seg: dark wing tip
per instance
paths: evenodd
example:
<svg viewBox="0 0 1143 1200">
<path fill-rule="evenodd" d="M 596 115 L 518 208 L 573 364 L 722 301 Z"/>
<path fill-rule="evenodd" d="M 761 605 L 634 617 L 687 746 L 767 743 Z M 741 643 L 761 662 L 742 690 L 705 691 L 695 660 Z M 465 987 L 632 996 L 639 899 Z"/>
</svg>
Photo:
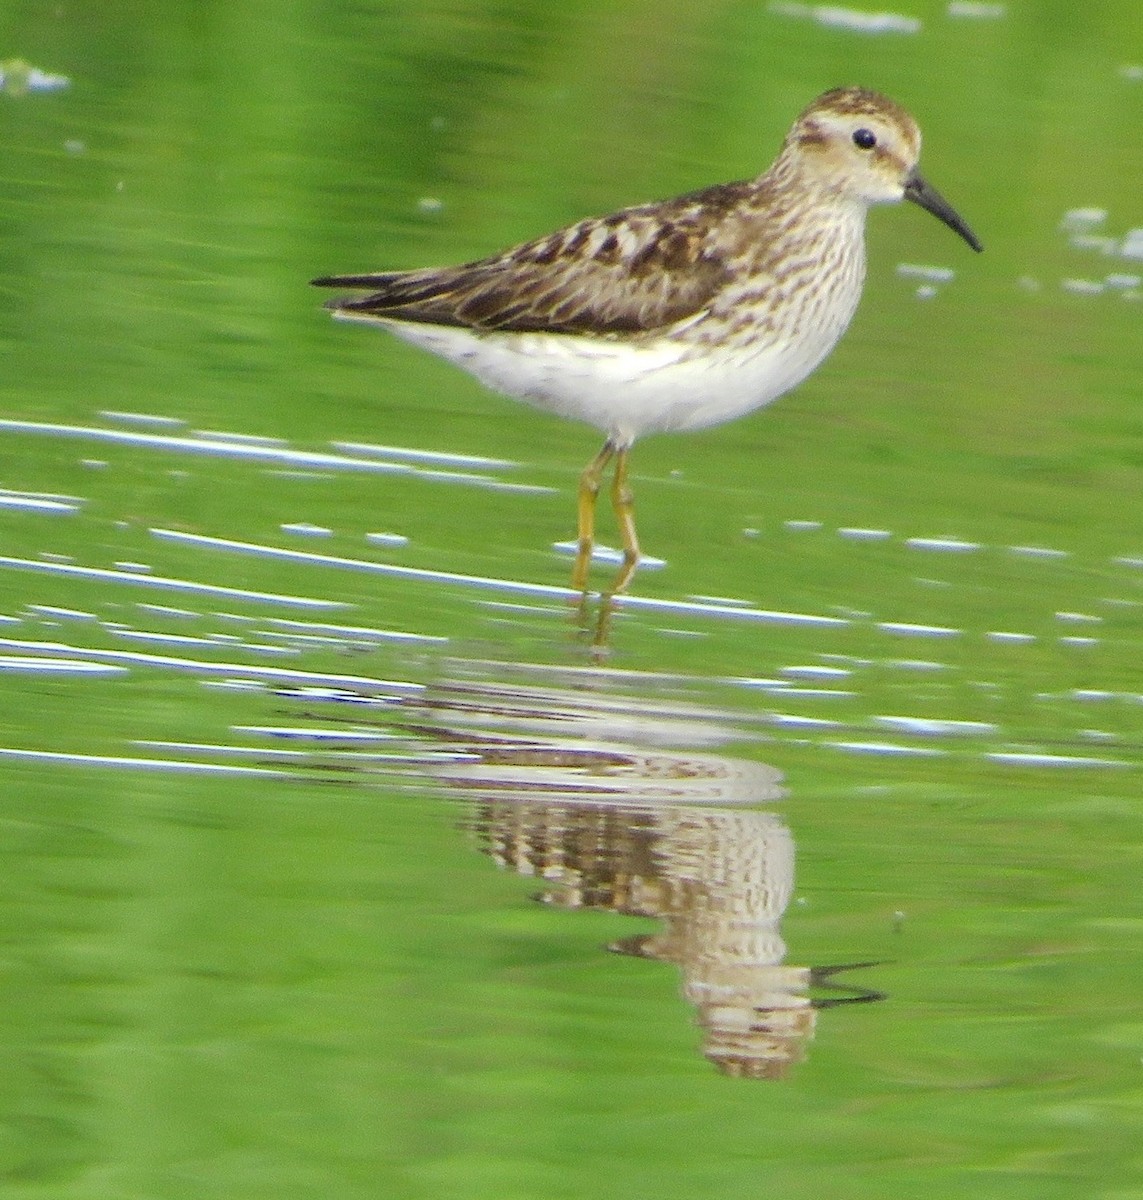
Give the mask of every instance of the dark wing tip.
<svg viewBox="0 0 1143 1200">
<path fill-rule="evenodd" d="M 339 275 L 328 275 L 315 278 L 310 281 L 310 285 L 318 287 L 377 288 L 390 276 L 375 274 Z"/>
</svg>

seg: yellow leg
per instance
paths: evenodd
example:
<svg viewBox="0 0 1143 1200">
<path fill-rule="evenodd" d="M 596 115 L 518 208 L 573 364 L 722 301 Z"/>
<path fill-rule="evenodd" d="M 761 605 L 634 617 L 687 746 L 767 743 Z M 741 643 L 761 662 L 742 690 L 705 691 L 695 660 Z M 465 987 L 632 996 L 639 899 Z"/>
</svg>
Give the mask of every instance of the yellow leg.
<svg viewBox="0 0 1143 1200">
<path fill-rule="evenodd" d="M 617 519 L 624 552 L 624 561 L 610 589 L 611 596 L 625 590 L 635 573 L 641 554 L 634 519 L 633 492 L 628 480 L 629 448 L 618 449 L 611 493 L 613 508 Z"/>
<path fill-rule="evenodd" d="M 609 652 L 608 646 L 616 596 L 626 589 L 634 575 L 641 555 L 634 518 L 633 492 L 628 480 L 629 447 L 616 450 L 616 463 L 611 492 L 612 501 L 623 545 L 624 560 L 610 588 L 601 597 L 592 646 L 593 658 L 601 662 Z"/>
<path fill-rule="evenodd" d="M 616 453 L 616 448 L 609 439 L 582 474 L 578 494 L 578 544 L 571 585 L 574 591 L 586 593 L 588 576 L 594 541 L 594 523 L 596 503 L 601 484 L 603 472 Z"/>
</svg>

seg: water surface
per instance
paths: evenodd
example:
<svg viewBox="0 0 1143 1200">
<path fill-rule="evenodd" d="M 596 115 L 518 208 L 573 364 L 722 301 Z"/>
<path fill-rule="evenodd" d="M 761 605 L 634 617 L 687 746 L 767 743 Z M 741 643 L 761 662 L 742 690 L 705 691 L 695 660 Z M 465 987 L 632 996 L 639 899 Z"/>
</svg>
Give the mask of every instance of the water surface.
<svg viewBox="0 0 1143 1200">
<path fill-rule="evenodd" d="M 13 1197 L 740 1196 L 1132 1197 L 1139 1187 L 1143 575 L 1140 384 L 1143 73 L 1136 6 L 1111 0 L 1081 7 L 919 3 L 889 14 L 813 5 L 342 5 L 310 13 L 254 3 L 17 8 L 0 21 L 4 295 L 0 296 L 0 754 L 5 954 L 4 1174 Z M 869 287 L 855 326 L 824 368 L 770 411 L 698 436 L 642 442 L 633 457 L 640 535 L 661 566 L 640 573 L 598 662 L 566 590 L 576 482 L 596 436 L 490 394 L 459 373 L 371 332 L 328 323 L 305 281 L 320 273 L 468 259 L 588 214 L 759 171 L 812 95 L 851 80 L 882 88 L 917 112 L 926 133 L 924 169 L 986 242 L 979 258 L 919 211 L 881 210 L 871 218 Z"/>
</svg>

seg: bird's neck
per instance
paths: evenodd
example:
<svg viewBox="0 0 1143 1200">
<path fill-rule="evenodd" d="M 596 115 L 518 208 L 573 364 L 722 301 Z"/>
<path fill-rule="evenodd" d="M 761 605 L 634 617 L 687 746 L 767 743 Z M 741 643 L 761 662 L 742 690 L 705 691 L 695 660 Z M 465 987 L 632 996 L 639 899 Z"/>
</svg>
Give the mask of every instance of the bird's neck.
<svg viewBox="0 0 1143 1200">
<path fill-rule="evenodd" d="M 826 164 L 807 161 L 806 156 L 786 146 L 769 168 L 753 182 L 758 193 L 782 199 L 784 203 L 845 209 L 860 208 L 863 212 L 866 206 L 846 188 L 844 180 L 822 167 Z"/>
</svg>

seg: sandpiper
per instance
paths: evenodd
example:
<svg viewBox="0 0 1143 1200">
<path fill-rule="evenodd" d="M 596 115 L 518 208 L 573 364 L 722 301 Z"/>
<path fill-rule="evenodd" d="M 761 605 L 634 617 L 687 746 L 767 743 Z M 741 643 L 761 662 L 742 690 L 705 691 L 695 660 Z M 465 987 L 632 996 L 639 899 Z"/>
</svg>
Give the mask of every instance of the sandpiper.
<svg viewBox="0 0 1143 1200">
<path fill-rule="evenodd" d="M 585 220 L 487 258 L 452 267 L 320 277 L 316 286 L 368 289 L 366 296 L 334 299 L 327 306 L 337 318 L 375 324 L 460 366 L 494 389 L 603 430 L 606 444 L 582 473 L 578 495 L 578 547 L 572 579 L 574 590 L 585 593 L 593 545 L 596 501 L 606 466 L 615 459 L 611 493 L 625 555 L 609 595 L 626 588 L 640 558 L 627 465 L 632 444 L 644 434 L 696 429 L 730 420 L 771 402 L 806 378 L 827 356 L 849 324 L 861 295 L 865 272 L 864 225 L 869 206 L 909 199 L 936 216 L 979 252 L 982 246 L 965 222 L 917 170 L 922 134 L 907 110 L 874 90 L 845 86 L 820 95 L 797 117 L 774 163 L 760 176 Z"/>
</svg>

